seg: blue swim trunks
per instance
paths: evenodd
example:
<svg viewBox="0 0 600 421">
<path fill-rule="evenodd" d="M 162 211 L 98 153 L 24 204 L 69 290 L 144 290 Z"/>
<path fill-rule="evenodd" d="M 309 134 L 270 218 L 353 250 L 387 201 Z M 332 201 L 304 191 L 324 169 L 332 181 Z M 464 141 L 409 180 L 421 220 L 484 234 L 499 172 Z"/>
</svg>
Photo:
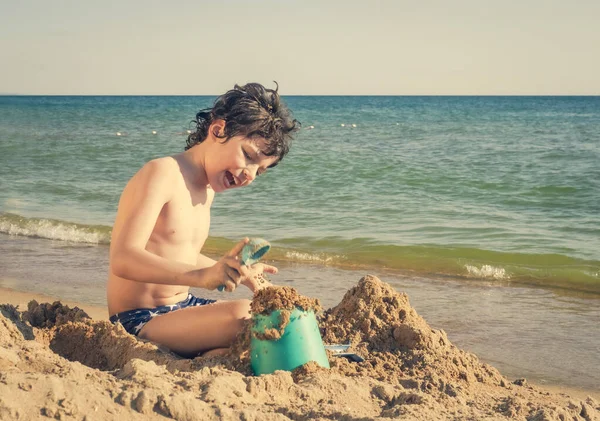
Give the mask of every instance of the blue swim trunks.
<svg viewBox="0 0 600 421">
<path fill-rule="evenodd" d="M 199 298 L 189 293 L 187 299 L 184 300 L 172 305 L 159 306 L 154 308 L 142 308 L 130 310 L 115 314 L 109 318 L 110 322 L 114 324 L 121 323 L 127 332 L 133 335 L 137 336 L 141 329 L 154 317 L 168 313 L 172 311 L 189 307 L 206 305 L 216 302 L 217 300 Z"/>
</svg>

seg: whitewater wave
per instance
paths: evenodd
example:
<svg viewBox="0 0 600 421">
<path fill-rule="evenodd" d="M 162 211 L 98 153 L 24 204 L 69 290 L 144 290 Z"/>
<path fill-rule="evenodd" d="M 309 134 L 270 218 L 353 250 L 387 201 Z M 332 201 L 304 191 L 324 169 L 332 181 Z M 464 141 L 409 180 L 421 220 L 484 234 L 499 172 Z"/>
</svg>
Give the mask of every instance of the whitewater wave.
<svg viewBox="0 0 600 421">
<path fill-rule="evenodd" d="M 108 244 L 110 241 L 111 227 L 86 225 L 41 218 L 27 218 L 12 214 L 2 214 L 0 217 L 0 233 L 18 236 L 22 236 L 55 240 L 78 243 L 97 244 Z"/>
<path fill-rule="evenodd" d="M 522 282 L 544 286 L 552 286 L 600 293 L 600 261 L 581 260 L 563 255 L 516 254 L 469 248 L 452 248 L 436 246 L 406 246 L 373 244 L 370 240 L 352 239 L 345 241 L 329 241 L 311 238 L 296 242 L 292 239 L 281 239 L 282 245 L 275 243 L 269 258 L 279 261 L 332 266 L 351 269 L 362 268 L 376 271 L 382 269 L 405 274 L 422 274 L 426 276 L 451 276 L 500 281 Z M 4 234 L 95 245 L 110 243 L 111 227 L 103 225 L 88 225 L 46 218 L 29 218 L 9 213 L 0 213 L 0 234 Z M 231 249 L 236 241 L 221 237 L 210 237 L 202 251 L 219 256 Z"/>
<path fill-rule="evenodd" d="M 480 267 L 475 266 L 466 264 L 464 267 L 468 272 L 469 276 L 480 278 L 488 279 L 503 280 L 509 280 L 510 278 L 505 269 L 500 267 L 496 267 L 489 265 L 483 265 Z"/>
<path fill-rule="evenodd" d="M 322 253 L 310 253 L 294 251 L 286 251 L 285 254 L 286 259 L 293 261 L 307 262 L 322 263 L 326 264 L 333 263 L 337 261 L 345 259 L 345 256 L 339 255 L 333 255 Z"/>
</svg>

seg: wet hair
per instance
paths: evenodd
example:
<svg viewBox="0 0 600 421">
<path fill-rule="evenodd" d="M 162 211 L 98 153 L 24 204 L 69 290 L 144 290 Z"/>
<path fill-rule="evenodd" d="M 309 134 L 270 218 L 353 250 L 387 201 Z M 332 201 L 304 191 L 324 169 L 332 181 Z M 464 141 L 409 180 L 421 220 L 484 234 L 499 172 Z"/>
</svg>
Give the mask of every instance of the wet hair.
<svg viewBox="0 0 600 421">
<path fill-rule="evenodd" d="M 240 135 L 250 138 L 260 137 L 265 139 L 266 149 L 262 152 L 268 156 L 278 156 L 278 163 L 289 151 L 293 134 L 299 129 L 300 123 L 292 117 L 290 112 L 279 96 L 277 82 L 275 90 L 269 89 L 258 83 L 249 83 L 243 86 L 235 85 L 233 89 L 216 99 L 212 108 L 204 109 L 199 111 L 192 123 L 196 125 L 196 130 L 188 136 L 185 151 L 202 142 L 207 138 L 210 125 L 217 119 L 221 119 L 225 121 L 224 133 L 214 134 L 226 142 L 232 137 Z"/>
</svg>

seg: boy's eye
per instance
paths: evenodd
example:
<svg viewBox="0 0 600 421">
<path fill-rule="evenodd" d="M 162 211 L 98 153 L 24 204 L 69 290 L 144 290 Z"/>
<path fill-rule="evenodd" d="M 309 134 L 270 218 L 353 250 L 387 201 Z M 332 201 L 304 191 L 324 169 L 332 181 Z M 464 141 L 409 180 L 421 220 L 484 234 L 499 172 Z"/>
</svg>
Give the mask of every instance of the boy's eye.
<svg viewBox="0 0 600 421">
<path fill-rule="evenodd" d="M 251 160 L 251 158 L 249 154 L 247 153 L 245 149 L 241 149 L 243 150 L 243 153 L 246 159 Z"/>
</svg>

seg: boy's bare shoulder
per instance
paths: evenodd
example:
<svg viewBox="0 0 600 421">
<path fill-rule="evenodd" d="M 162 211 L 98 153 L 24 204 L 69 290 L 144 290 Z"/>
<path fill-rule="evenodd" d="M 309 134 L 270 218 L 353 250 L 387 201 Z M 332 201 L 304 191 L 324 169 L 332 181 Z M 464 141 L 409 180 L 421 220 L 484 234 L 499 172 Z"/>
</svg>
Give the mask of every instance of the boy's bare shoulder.
<svg viewBox="0 0 600 421">
<path fill-rule="evenodd" d="M 172 191 L 173 186 L 179 173 L 177 162 L 173 157 L 162 157 L 146 162 L 129 181 L 123 192 L 122 197 L 142 195 L 148 197 L 169 196 Z"/>
<path fill-rule="evenodd" d="M 179 169 L 179 166 L 175 157 L 171 156 L 156 158 L 147 162 L 142 168 L 147 170 L 151 172 L 158 172 L 164 175 L 167 173 L 173 173 Z"/>
<path fill-rule="evenodd" d="M 154 159 L 148 162 L 140 169 L 136 175 L 137 178 L 159 180 L 164 184 L 167 184 L 173 181 L 174 177 L 180 174 L 178 163 L 174 157 L 169 156 Z"/>
</svg>

